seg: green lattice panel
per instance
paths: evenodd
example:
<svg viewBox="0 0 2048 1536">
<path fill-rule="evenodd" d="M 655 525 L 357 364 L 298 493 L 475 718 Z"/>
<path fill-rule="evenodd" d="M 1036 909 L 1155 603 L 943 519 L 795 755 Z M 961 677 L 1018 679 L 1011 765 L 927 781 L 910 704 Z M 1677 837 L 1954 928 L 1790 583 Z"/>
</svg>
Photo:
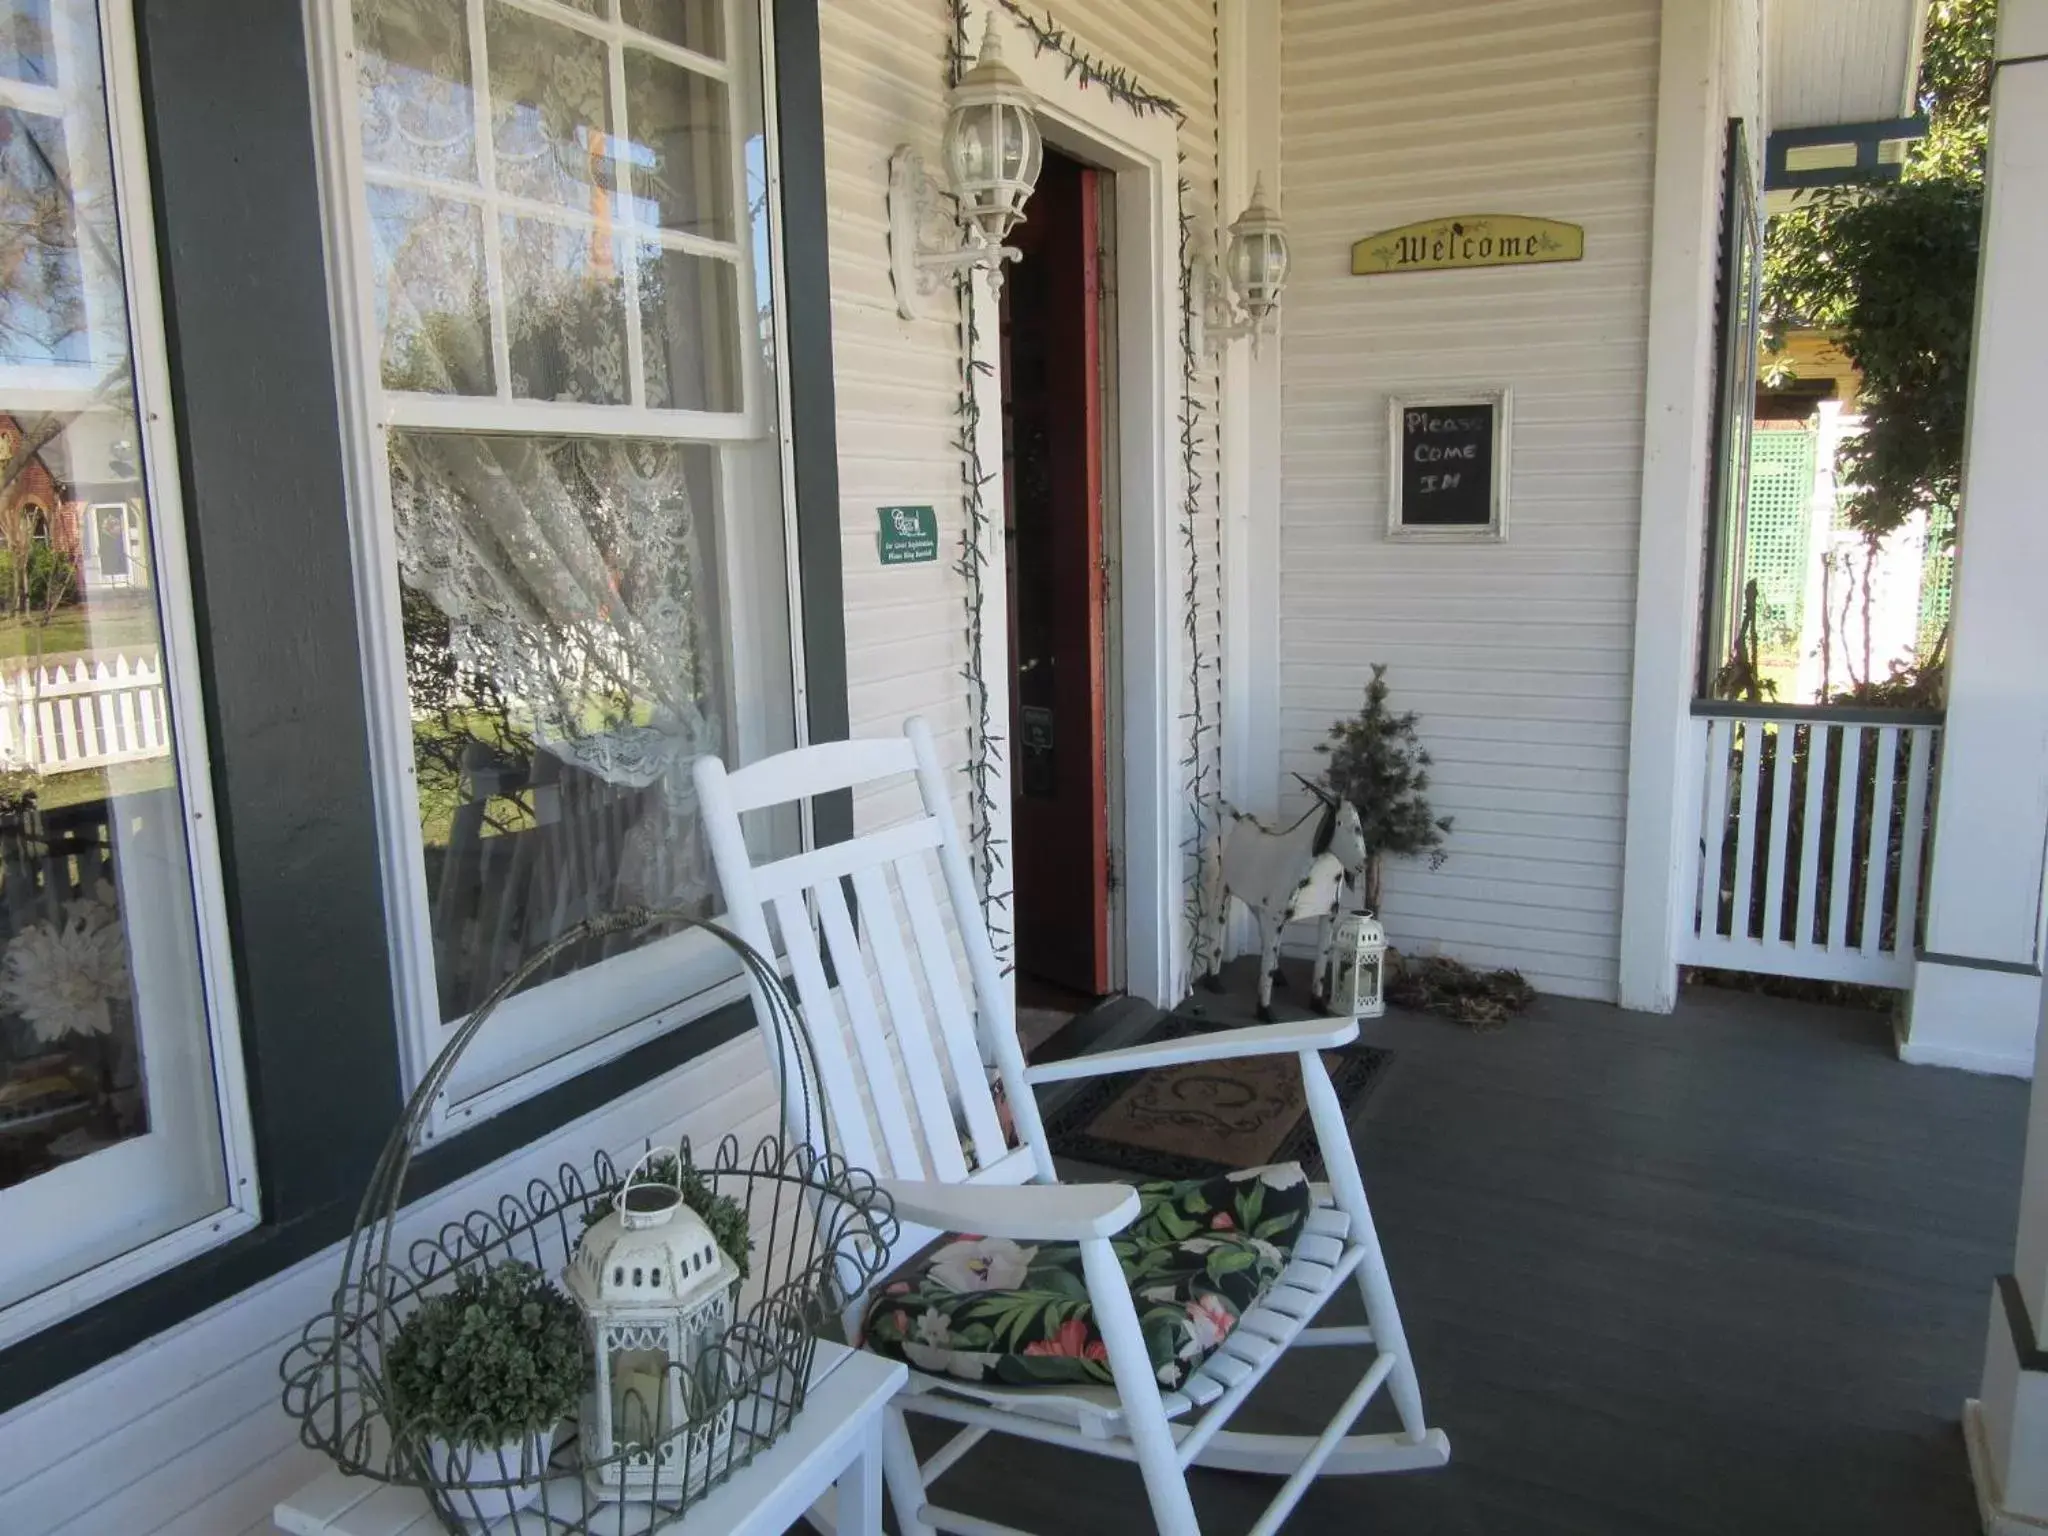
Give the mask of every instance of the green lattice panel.
<svg viewBox="0 0 2048 1536">
<path fill-rule="evenodd" d="M 1744 549 L 1744 585 L 1753 580 L 1758 584 L 1760 649 L 1765 652 L 1796 653 L 1801 627 L 1809 561 L 1811 503 L 1817 455 L 1817 433 L 1808 429 L 1770 429 L 1753 432 Z"/>
<path fill-rule="evenodd" d="M 1949 623 L 1954 561 L 1953 546 L 1949 536 L 1950 514 L 1938 510 L 1930 519 L 1927 538 L 1928 550 L 1923 562 L 1918 621 L 1918 650 L 1923 659 L 1929 656 L 1936 640 Z"/>
</svg>

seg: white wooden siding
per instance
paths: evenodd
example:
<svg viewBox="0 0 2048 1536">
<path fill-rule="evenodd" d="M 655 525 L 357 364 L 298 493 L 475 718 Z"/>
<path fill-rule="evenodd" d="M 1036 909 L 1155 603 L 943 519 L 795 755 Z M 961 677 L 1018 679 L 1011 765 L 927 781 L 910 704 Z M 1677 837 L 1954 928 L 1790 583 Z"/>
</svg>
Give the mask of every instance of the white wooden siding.
<svg viewBox="0 0 2048 1536">
<path fill-rule="evenodd" d="M 297 1443 L 296 1426 L 282 1413 L 278 1360 L 304 1324 L 326 1304 L 338 1272 L 339 1250 L 331 1248 L 0 1418 L 0 1530 L 11 1536 L 232 1536 L 272 1530 L 269 1510 L 278 1499 L 319 1473 L 324 1461 Z M 706 1147 L 730 1130 L 748 1141 L 774 1131 L 777 1112 L 760 1044 L 752 1032 L 437 1196 L 412 1213 L 423 1228 L 437 1225 L 537 1176 L 551 1176 L 564 1159 L 582 1161 L 600 1147 L 617 1154 L 636 1149 L 650 1136 L 670 1141 L 682 1133 Z"/>
<path fill-rule="evenodd" d="M 1616 980 L 1641 450 L 1658 10 L 1655 0 L 1285 0 L 1282 9 L 1282 194 L 1294 261 L 1283 309 L 1281 628 L 1283 768 L 1314 775 L 1328 724 L 1358 709 L 1370 662 L 1387 662 L 1397 707 L 1420 710 L 1422 736 L 1436 758 L 1431 798 L 1457 822 L 1443 869 L 1398 862 L 1387 871 L 1387 924 L 1396 945 L 1520 969 L 1542 990 L 1610 999 Z M 1421 546 L 1386 540 L 1386 396 L 1465 384 L 1514 389 L 1511 538 L 1503 545 Z M 1349 243 L 1375 230 L 1430 216 L 1487 212 L 1544 215 L 1584 224 L 1587 256 L 1577 265 L 1352 278 Z"/>
</svg>

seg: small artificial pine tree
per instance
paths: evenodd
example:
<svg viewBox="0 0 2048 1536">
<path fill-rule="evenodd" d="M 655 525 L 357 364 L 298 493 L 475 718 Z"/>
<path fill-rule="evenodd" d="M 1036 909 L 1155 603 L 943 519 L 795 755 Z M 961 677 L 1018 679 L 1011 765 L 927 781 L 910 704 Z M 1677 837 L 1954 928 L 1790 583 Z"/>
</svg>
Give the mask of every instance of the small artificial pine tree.
<svg viewBox="0 0 2048 1536">
<path fill-rule="evenodd" d="M 1417 713 L 1391 711 L 1385 664 L 1374 663 L 1360 714 L 1333 724 L 1328 741 L 1317 748 L 1330 757 L 1323 779 L 1330 789 L 1351 802 L 1359 812 L 1368 855 L 1364 901 L 1369 912 L 1381 914 L 1381 878 L 1384 857 L 1429 854 L 1432 870 L 1448 857 L 1441 846 L 1452 827 L 1452 817 L 1435 817 L 1427 798 L 1431 757 L 1416 735 Z"/>
</svg>

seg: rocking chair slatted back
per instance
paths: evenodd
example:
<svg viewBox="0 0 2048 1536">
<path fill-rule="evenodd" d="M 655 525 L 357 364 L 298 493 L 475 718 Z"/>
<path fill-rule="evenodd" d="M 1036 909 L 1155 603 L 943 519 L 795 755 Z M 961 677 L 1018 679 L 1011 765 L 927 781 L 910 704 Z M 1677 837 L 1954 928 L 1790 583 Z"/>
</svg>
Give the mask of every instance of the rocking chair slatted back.
<svg viewBox="0 0 2048 1536">
<path fill-rule="evenodd" d="M 745 941 L 772 953 L 766 912 L 773 910 L 808 1031 L 836 1149 L 857 1165 L 888 1176 L 953 1183 L 1015 1183 L 1053 1177 L 1050 1156 L 1024 1075 L 1011 1010 L 928 729 L 913 720 L 902 738 L 819 744 L 730 771 L 715 758 L 700 759 L 694 771 L 732 928 Z M 904 775 L 915 774 L 922 804 L 920 815 L 895 826 L 756 866 L 738 832 L 740 813 Z M 1021 1145 L 1009 1146 L 984 1064 L 983 1046 L 1001 1074 Z M 935 856 L 954 918 L 950 933 L 929 874 Z M 770 1041 L 771 1063 L 803 1062 L 797 1043 Z M 821 1123 L 789 1127 L 821 1145 Z M 792 1110 L 814 1112 L 802 1093 L 785 1093 Z M 963 989 L 956 941 L 966 960 L 971 992 Z"/>
</svg>

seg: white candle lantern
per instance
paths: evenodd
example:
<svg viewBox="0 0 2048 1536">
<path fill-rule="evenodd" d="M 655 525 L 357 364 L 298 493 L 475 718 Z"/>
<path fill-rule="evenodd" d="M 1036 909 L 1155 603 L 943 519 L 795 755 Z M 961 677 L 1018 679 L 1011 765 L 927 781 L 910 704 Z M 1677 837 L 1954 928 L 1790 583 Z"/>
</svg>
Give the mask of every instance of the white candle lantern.
<svg viewBox="0 0 2048 1536">
<path fill-rule="evenodd" d="M 585 1404 L 581 1427 L 591 1483 L 603 1497 L 664 1496 L 699 1491 L 712 1465 L 723 1461 L 732 1430 L 733 1407 L 730 1400 L 713 1420 L 695 1425 L 701 1399 L 717 1396 L 721 1341 L 732 1326 L 738 1267 L 717 1245 L 704 1221 L 685 1205 L 678 1179 L 660 1180 L 648 1170 L 659 1157 L 682 1167 L 677 1155 L 656 1147 L 643 1156 L 625 1176 L 610 1212 L 587 1227 L 564 1274 L 564 1284 L 584 1314 L 592 1345 L 596 1386 Z"/>
<path fill-rule="evenodd" d="M 1370 913 L 1352 913 L 1341 918 L 1335 926 L 1328 1009 L 1332 1015 L 1363 1019 L 1379 1017 L 1384 1013 L 1383 983 L 1386 942 L 1382 925 Z"/>
</svg>

